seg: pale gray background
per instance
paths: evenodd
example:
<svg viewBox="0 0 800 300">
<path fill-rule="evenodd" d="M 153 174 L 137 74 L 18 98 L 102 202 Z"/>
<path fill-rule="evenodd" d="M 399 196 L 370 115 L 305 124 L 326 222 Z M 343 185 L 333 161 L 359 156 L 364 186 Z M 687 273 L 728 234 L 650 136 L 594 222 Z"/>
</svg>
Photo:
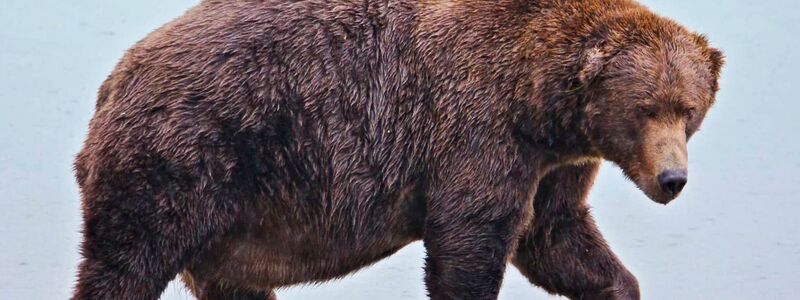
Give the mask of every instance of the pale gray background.
<svg viewBox="0 0 800 300">
<path fill-rule="evenodd" d="M 800 140 L 800 99 L 796 98 L 800 66 L 800 2 L 789 0 L 644 1 L 651 8 L 709 36 L 713 44 L 723 49 L 728 57 L 717 105 L 708 117 L 703 129 L 690 143 L 691 179 L 683 196 L 668 207 L 654 204 L 622 177 L 618 168 L 609 165 L 603 169 L 591 197 L 595 215 L 610 244 L 639 279 L 644 299 L 800 299 L 800 238 L 797 216 L 800 205 Z M 78 151 L 92 113 L 97 88 L 127 47 L 161 24 L 179 15 L 197 1 L 0 0 L 0 299 L 67 299 L 74 281 L 80 225 L 79 195 L 71 171 L 72 156 Z M 376 265 L 344 279 L 320 285 L 291 288 L 279 291 L 280 299 L 424 299 L 422 270 L 424 250 L 418 242 Z M 548 299 L 552 298 L 531 285 L 511 267 L 502 288 L 501 299 Z M 175 283 L 168 288 L 162 299 L 189 299 L 188 293 Z"/>
</svg>

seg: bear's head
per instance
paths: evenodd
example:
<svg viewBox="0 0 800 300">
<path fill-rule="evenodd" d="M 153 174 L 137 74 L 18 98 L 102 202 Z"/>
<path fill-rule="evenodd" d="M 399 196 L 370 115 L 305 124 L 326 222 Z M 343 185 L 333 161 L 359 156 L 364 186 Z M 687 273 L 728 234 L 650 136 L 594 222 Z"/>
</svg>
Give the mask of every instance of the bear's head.
<svg viewBox="0 0 800 300">
<path fill-rule="evenodd" d="M 659 203 L 665 204 L 676 198 L 687 182 L 687 141 L 698 131 L 703 120 L 715 100 L 720 72 L 724 59 L 721 51 L 709 47 L 705 38 L 697 34 L 679 30 L 675 32 L 621 38 L 624 42 L 604 41 L 592 47 L 584 53 L 578 79 L 586 88 L 586 103 L 584 113 L 583 130 L 595 150 L 605 159 L 619 165 L 627 176 L 650 198 Z"/>
</svg>

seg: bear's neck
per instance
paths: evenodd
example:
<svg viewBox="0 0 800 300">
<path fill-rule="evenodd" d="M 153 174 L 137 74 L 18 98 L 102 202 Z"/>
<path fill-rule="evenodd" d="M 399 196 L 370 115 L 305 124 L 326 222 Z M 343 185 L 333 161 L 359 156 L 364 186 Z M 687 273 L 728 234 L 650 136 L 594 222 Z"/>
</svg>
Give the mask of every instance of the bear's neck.
<svg viewBox="0 0 800 300">
<path fill-rule="evenodd" d="M 587 99 L 577 80 L 582 54 L 593 41 L 601 20 L 606 18 L 604 10 L 590 7 L 589 1 L 565 1 L 559 0 L 525 1 L 504 0 L 500 1 L 434 2 L 423 4 L 419 7 L 417 22 L 408 32 L 413 32 L 416 58 L 424 78 L 428 79 L 420 89 L 430 91 L 434 110 L 450 119 L 463 119 L 462 125 L 472 122 L 487 124 L 506 121 L 505 116 L 511 116 L 515 136 L 547 162 L 558 163 L 598 158 L 585 133 L 583 117 Z M 634 2 L 624 0 L 608 0 L 607 4 L 616 6 L 614 10 L 623 11 Z M 482 110 L 495 112 L 491 114 L 477 114 L 468 108 L 477 106 L 479 102 Z"/>
<path fill-rule="evenodd" d="M 584 97 L 578 94 L 572 95 L 564 95 L 560 92 L 551 90 L 540 90 L 541 102 L 533 106 L 529 120 L 531 130 L 525 131 L 526 125 L 519 126 L 520 132 L 528 143 L 541 157 L 540 161 L 547 165 L 575 164 L 590 160 L 600 159 L 600 154 L 593 146 L 585 132 L 584 126 L 583 113 L 586 102 Z"/>
<path fill-rule="evenodd" d="M 546 160 L 556 164 L 580 162 L 599 159 L 598 150 L 593 147 L 587 135 L 584 111 L 591 99 L 587 97 L 589 88 L 582 85 L 578 77 L 581 67 L 581 60 L 584 55 L 599 39 L 596 21 L 591 18 L 570 17 L 555 12 L 565 12 L 557 9 L 550 12 L 542 12 L 531 20 L 524 36 L 531 38 L 521 40 L 522 48 L 527 50 L 521 59 L 527 63 L 526 70 L 533 74 L 524 74 L 532 81 L 529 92 L 523 94 L 532 95 L 528 100 L 529 128 L 525 133 L 532 146 L 540 153 L 544 153 Z M 540 29 L 540 24 L 552 24 L 548 29 Z M 584 24 L 568 24 L 567 20 Z"/>
</svg>

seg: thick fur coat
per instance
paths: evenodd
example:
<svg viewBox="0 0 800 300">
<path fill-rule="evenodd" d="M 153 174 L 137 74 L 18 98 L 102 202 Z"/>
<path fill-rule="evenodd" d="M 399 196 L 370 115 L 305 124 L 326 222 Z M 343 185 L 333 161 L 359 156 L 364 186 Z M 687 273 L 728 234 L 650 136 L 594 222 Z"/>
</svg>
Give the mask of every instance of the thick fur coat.
<svg viewBox="0 0 800 300">
<path fill-rule="evenodd" d="M 83 258 L 73 299 L 157 299 L 169 281 L 179 274 L 199 299 L 274 299 L 273 288 L 340 277 L 383 258 L 414 241 L 423 240 L 427 249 L 425 284 L 432 299 L 496 299 L 508 260 L 534 283 L 550 292 L 578 299 L 638 299 L 638 283 L 613 254 L 592 222 L 585 199 L 602 158 L 616 162 L 639 184 L 658 168 L 660 156 L 677 154 L 713 102 L 722 56 L 701 37 L 629 0 L 527 0 L 244 1 L 206 0 L 179 18 L 157 30 L 129 50 L 101 88 L 85 145 L 74 164 L 83 198 L 84 227 Z M 675 127 L 686 134 L 673 151 L 659 146 Z M 642 182 L 643 191 L 661 203 L 666 198 Z"/>
</svg>

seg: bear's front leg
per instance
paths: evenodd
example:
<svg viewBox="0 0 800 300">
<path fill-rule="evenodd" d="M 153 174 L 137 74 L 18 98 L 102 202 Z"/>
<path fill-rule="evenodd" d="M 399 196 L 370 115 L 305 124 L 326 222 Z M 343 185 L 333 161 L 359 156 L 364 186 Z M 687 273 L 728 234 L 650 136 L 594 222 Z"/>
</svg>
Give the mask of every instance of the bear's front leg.
<svg viewBox="0 0 800 300">
<path fill-rule="evenodd" d="M 599 162 L 590 165 L 561 167 L 544 177 L 539 185 L 534 202 L 535 218 L 525 234 L 520 240 L 513 262 L 524 275 L 533 283 L 552 293 L 563 295 L 573 299 L 639 299 L 639 291 L 637 279 L 628 271 L 611 250 L 596 227 L 585 200 L 599 167 Z"/>
<path fill-rule="evenodd" d="M 430 297 L 435 300 L 456 299 L 485 300 L 496 299 L 503 277 L 506 265 L 525 222 L 529 220 L 532 210 L 531 199 L 535 188 L 530 171 L 513 169 L 525 167 L 499 164 L 482 166 L 467 158 L 467 163 L 442 174 L 438 174 L 437 179 L 432 181 L 424 237 L 425 246 L 427 250 L 426 267 L 426 283 Z"/>
</svg>

